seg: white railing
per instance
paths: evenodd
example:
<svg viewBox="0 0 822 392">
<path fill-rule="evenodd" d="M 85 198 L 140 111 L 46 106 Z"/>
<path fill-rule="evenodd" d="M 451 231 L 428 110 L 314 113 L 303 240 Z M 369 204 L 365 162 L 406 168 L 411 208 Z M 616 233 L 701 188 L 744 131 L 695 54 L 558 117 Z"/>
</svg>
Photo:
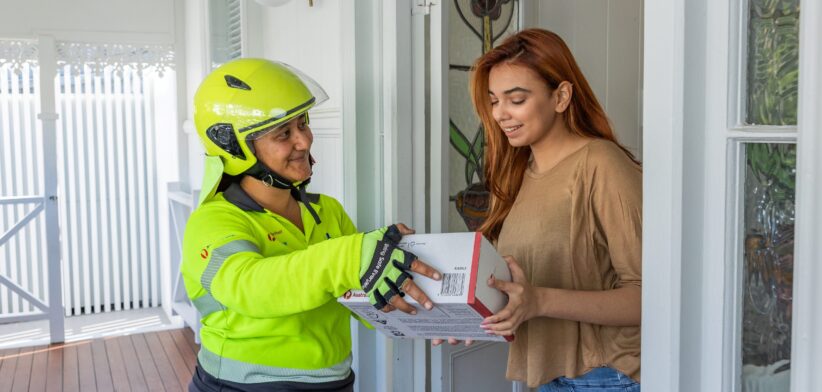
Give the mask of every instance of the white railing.
<svg viewBox="0 0 822 392">
<path fill-rule="evenodd" d="M 43 175 L 42 130 L 36 117 L 39 112 L 39 66 L 27 63 L 14 70 L 9 64 L 0 67 L 0 195 L 3 199 L 0 203 L 0 278 L 5 284 L 0 286 L 0 315 L 29 314 L 40 308 L 37 301 L 24 300 L 25 297 L 48 298 L 47 274 L 48 266 L 45 251 L 45 228 L 44 215 L 40 213 L 44 206 L 43 187 Z"/>
<path fill-rule="evenodd" d="M 48 79 L 54 74 L 54 40 L 49 37 L 41 37 L 36 45 L 30 41 L 0 41 L 0 52 L 6 61 L 0 61 L 0 134 L 2 145 L 2 158 L 0 188 L 0 223 L 2 227 L 0 241 L 0 323 L 20 322 L 48 319 L 52 343 L 62 342 L 64 338 L 63 308 L 60 295 L 62 283 L 59 271 L 59 234 L 57 224 L 57 194 L 55 150 L 55 133 L 54 92 L 49 89 L 40 95 L 39 80 Z M 38 66 L 38 61 L 46 65 Z"/>
<path fill-rule="evenodd" d="M 199 343 L 200 315 L 189 299 L 186 293 L 180 269 L 182 261 L 182 244 L 186 223 L 190 215 L 196 206 L 199 190 L 188 191 L 184 183 L 168 183 L 168 196 L 171 233 L 170 255 L 172 255 L 171 272 L 173 277 L 172 308 L 174 315 L 179 315 L 195 334 L 195 342 Z"/>
</svg>

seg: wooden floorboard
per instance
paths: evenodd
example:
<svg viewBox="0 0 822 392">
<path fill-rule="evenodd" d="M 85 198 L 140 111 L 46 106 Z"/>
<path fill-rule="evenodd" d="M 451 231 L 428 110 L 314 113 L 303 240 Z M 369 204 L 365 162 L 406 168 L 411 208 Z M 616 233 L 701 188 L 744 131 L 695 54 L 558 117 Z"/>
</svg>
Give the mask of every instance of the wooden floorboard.
<svg viewBox="0 0 822 392">
<path fill-rule="evenodd" d="M 28 347 L 20 350 L 18 359 L 14 375 L 14 379 L 12 387 L 12 392 L 28 392 L 31 375 L 31 368 L 34 350 L 34 347 Z"/>
<path fill-rule="evenodd" d="M 38 346 L 34 348 L 31 372 L 32 376 L 29 385 L 29 391 L 34 392 L 44 392 L 46 389 L 46 378 L 48 370 L 47 365 L 48 361 L 49 346 Z"/>
<path fill-rule="evenodd" d="M 144 376 L 146 385 L 149 391 L 165 391 L 163 384 L 146 342 L 142 335 L 131 335 L 131 342 L 134 347 L 137 361 L 140 365 Z"/>
<path fill-rule="evenodd" d="M 177 346 L 178 350 L 181 354 L 188 369 L 194 369 L 196 365 L 196 353 L 186 341 L 186 337 L 183 335 L 181 330 L 173 330 L 175 331 L 170 331 L 172 336 L 174 339 Z"/>
<path fill-rule="evenodd" d="M 193 369 L 188 369 L 182 356 L 177 348 L 172 336 L 168 331 L 163 331 L 158 333 L 163 348 L 181 385 L 187 385 L 187 383 L 191 378 Z"/>
<path fill-rule="evenodd" d="M 0 384 L 0 392 L 10 392 L 13 385 L 13 377 L 15 373 L 18 360 L 20 349 L 12 349 L 4 350 L 0 356 L 0 380 L 4 380 Z"/>
<path fill-rule="evenodd" d="M 107 356 L 109 360 L 110 368 L 115 390 L 120 391 L 131 391 L 131 389 L 128 378 L 127 372 L 122 354 L 116 338 L 107 338 L 105 341 Z"/>
<path fill-rule="evenodd" d="M 168 391 L 183 391 L 187 390 L 188 380 L 185 384 L 181 384 L 179 379 L 176 376 L 172 367 L 171 363 L 166 355 L 159 338 L 156 334 L 144 335 L 145 339 L 156 365 L 165 389 Z"/>
<path fill-rule="evenodd" d="M 137 392 L 147 392 L 148 388 L 140 365 L 137 359 L 137 355 L 131 340 L 130 336 L 121 336 L 116 339 L 120 347 L 124 359 L 124 363 L 126 368 L 130 386 L 132 391 Z"/>
<path fill-rule="evenodd" d="M 108 357 L 106 350 L 105 343 L 103 340 L 94 340 L 91 344 L 91 348 L 92 352 L 94 373 L 96 386 L 98 391 L 112 391 L 114 389 Z"/>
<path fill-rule="evenodd" d="M 87 341 L 24 348 L 0 349 L 0 392 L 32 391 L 36 392 L 49 391 L 61 392 L 80 391 L 157 391 L 186 392 L 194 369 L 198 347 L 194 342 L 192 333 L 180 330 L 175 330 L 116 337 Z"/>
<path fill-rule="evenodd" d="M 93 362 L 93 356 L 91 346 L 91 341 L 86 341 L 77 345 L 78 370 L 80 391 L 99 391 L 100 389 L 96 387 L 95 372 Z"/>
<path fill-rule="evenodd" d="M 183 327 L 182 332 L 190 346 L 195 354 L 199 352 L 199 346 L 195 341 L 194 333 L 193 333 L 192 329 L 188 328 L 184 328 Z"/>
<path fill-rule="evenodd" d="M 63 373 L 62 369 L 63 365 L 63 347 L 60 343 L 55 345 L 50 345 L 47 359 L 46 390 L 48 392 L 58 392 L 63 390 Z"/>
<path fill-rule="evenodd" d="M 79 392 L 79 373 L 77 359 L 77 346 L 74 344 L 66 344 L 63 349 L 63 366 L 62 370 L 63 376 L 63 392 Z"/>
</svg>

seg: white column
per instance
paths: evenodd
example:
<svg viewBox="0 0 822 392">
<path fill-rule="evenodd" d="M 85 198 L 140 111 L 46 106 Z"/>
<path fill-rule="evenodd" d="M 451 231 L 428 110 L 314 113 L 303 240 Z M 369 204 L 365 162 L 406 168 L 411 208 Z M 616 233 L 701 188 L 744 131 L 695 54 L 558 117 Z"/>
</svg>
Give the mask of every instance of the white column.
<svg viewBox="0 0 822 392">
<path fill-rule="evenodd" d="M 57 191 L 56 140 L 57 140 L 56 123 L 58 116 L 56 112 L 54 80 L 56 73 L 56 62 L 55 39 L 50 36 L 40 36 L 38 45 L 39 57 L 40 98 L 41 112 L 37 117 L 42 121 L 44 166 L 44 185 L 47 256 L 48 260 L 49 308 L 49 317 L 50 339 L 51 343 L 59 343 L 65 341 L 64 322 L 64 313 L 62 301 L 62 283 Z"/>
<path fill-rule="evenodd" d="M 645 1 L 643 125 L 644 166 L 643 187 L 644 192 L 643 217 L 643 275 L 647 277 L 643 282 L 642 337 L 642 383 L 645 390 L 674 392 L 679 390 L 681 286 L 682 200 L 683 103 L 684 0 L 673 0 L 665 2 Z"/>
<path fill-rule="evenodd" d="M 822 259 L 822 240 L 822 206 L 819 202 L 819 196 L 822 192 L 822 115 L 818 105 L 822 97 L 822 49 L 819 45 L 819 38 L 822 34 L 822 4 L 817 1 L 803 1 L 800 19 L 800 45 L 797 172 L 794 278 L 794 309 L 791 369 L 792 375 L 791 390 L 795 392 L 817 390 L 822 383 L 822 338 L 822 311 L 818 305 L 822 296 Z"/>
</svg>

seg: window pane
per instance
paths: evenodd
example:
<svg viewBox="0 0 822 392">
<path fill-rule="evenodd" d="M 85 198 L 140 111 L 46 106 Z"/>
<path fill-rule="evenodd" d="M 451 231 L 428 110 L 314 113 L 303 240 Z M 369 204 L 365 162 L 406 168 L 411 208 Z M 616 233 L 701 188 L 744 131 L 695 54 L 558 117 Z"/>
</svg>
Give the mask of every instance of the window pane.
<svg viewBox="0 0 822 392">
<path fill-rule="evenodd" d="M 211 56 L 211 63 L 212 69 L 217 67 L 233 59 L 238 58 L 242 55 L 241 12 L 241 5 L 239 0 L 209 0 L 209 21 Z"/>
<path fill-rule="evenodd" d="M 744 184 L 744 261 L 742 327 L 742 391 L 789 391 L 790 370 L 792 303 L 792 281 L 794 246 L 794 216 L 796 153 L 796 144 L 752 144 L 746 144 L 746 168 Z"/>
<path fill-rule="evenodd" d="M 450 2 L 448 38 L 449 58 L 448 86 L 449 100 L 449 134 L 451 147 L 449 153 L 450 182 L 449 187 L 450 202 L 449 215 L 449 231 L 472 231 L 477 229 L 485 219 L 489 204 L 490 193 L 484 186 L 483 154 L 485 142 L 480 122 L 474 112 L 469 95 L 469 70 L 474 61 L 493 47 L 497 46 L 508 36 L 519 30 L 518 16 L 519 10 L 519 0 L 457 0 Z"/>
<path fill-rule="evenodd" d="M 746 123 L 754 125 L 795 125 L 797 116 L 798 83 L 799 29 L 799 15 L 800 9 L 799 0 L 750 0 L 748 20 L 747 101 Z"/>
</svg>

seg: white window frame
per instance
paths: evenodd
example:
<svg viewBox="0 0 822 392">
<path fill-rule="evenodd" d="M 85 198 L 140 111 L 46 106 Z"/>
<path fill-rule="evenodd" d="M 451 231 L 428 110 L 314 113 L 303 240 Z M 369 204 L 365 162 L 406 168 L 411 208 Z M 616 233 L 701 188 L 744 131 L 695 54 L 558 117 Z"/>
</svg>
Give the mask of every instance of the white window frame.
<svg viewBox="0 0 822 392">
<path fill-rule="evenodd" d="M 211 65 L 213 60 L 212 53 L 213 49 L 212 45 L 211 28 L 211 0 L 207 0 L 203 3 L 204 11 L 204 19 L 203 26 L 205 41 L 204 45 L 205 69 L 204 74 L 208 74 L 212 69 Z M 248 11 L 249 2 L 240 0 L 236 0 L 239 8 L 240 16 L 240 28 L 241 40 L 240 38 L 241 53 L 239 57 L 245 57 L 248 53 L 249 42 Z"/>
<path fill-rule="evenodd" d="M 740 265 L 737 217 L 739 178 L 737 171 L 741 142 L 783 142 L 798 139 L 793 337 L 791 391 L 807 391 L 822 383 L 822 373 L 812 370 L 822 368 L 822 337 L 812 332 L 822 330 L 822 314 L 814 300 L 822 297 L 822 272 L 822 264 L 817 260 L 822 251 L 822 209 L 816 201 L 822 190 L 822 135 L 822 115 L 817 107 L 822 97 L 822 52 L 816 43 L 822 32 L 822 3 L 803 0 L 800 24 L 800 107 L 797 127 L 773 127 L 763 132 L 740 124 L 745 107 L 738 100 L 744 93 L 738 59 L 745 59 L 744 45 L 747 35 L 735 18 L 746 5 L 744 0 L 708 1 L 645 2 L 644 117 L 644 183 L 643 268 L 646 278 L 643 291 L 643 388 L 650 390 L 735 390 L 738 378 L 737 307 L 733 301 L 738 283 L 735 267 Z"/>
<path fill-rule="evenodd" d="M 742 343 L 742 312 L 744 284 L 743 280 L 744 262 L 743 248 L 744 232 L 744 175 L 746 164 L 745 143 L 781 143 L 796 144 L 798 126 L 748 125 L 745 120 L 747 112 L 747 77 L 749 28 L 748 23 L 750 0 L 731 0 L 730 5 L 731 12 L 728 16 L 729 27 L 729 65 L 727 69 L 728 87 L 727 128 L 724 133 L 727 140 L 726 167 L 726 207 L 724 233 L 726 248 L 722 272 L 725 276 L 723 302 L 724 307 L 722 324 L 716 326 L 723 329 L 722 376 L 722 390 L 741 392 Z"/>
</svg>

